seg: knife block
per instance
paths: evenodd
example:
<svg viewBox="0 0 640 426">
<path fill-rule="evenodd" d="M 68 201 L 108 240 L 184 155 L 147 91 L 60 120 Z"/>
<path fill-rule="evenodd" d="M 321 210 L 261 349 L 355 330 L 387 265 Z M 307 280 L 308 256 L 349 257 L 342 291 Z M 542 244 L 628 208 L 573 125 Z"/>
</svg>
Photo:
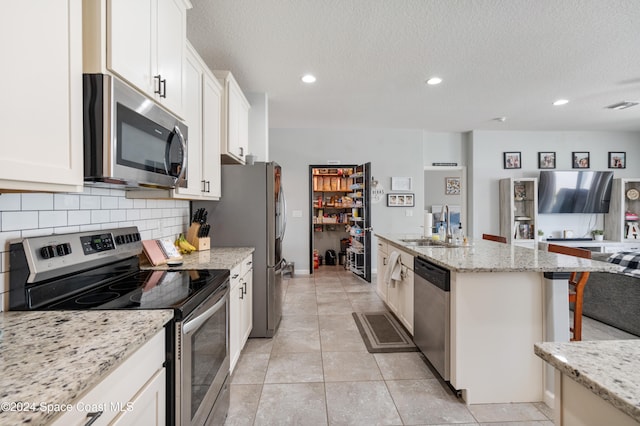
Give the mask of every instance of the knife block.
<svg viewBox="0 0 640 426">
<path fill-rule="evenodd" d="M 195 246 L 197 251 L 210 250 L 210 237 L 197 237 L 199 231 L 202 224 L 196 223 L 192 223 L 189 228 L 186 237 L 187 241 L 194 246 Z"/>
</svg>

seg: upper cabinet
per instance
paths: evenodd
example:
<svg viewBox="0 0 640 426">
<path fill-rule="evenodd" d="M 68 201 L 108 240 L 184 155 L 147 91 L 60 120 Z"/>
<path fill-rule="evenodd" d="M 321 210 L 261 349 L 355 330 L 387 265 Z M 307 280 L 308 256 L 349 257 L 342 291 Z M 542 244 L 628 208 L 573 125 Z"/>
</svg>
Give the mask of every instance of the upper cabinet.
<svg viewBox="0 0 640 426">
<path fill-rule="evenodd" d="M 226 164 L 230 163 L 245 164 L 247 154 L 249 154 L 248 150 L 249 114 L 250 105 L 230 71 L 214 71 L 215 76 L 219 79 L 224 88 L 223 109 L 222 117 L 221 148 L 222 162 Z"/>
<path fill-rule="evenodd" d="M 186 10 L 192 6 L 185 0 L 142 0 L 138 1 L 120 0 L 84 0 L 84 66 L 85 72 L 113 72 L 179 116 L 183 118 L 183 65 L 186 37 Z"/>
<path fill-rule="evenodd" d="M 82 0 L 50 1 L 29 2 L 3 2 L 3 23 L 0 27 L 0 49 L 5 59 L 0 87 L 4 101 L 0 103 L 0 114 L 3 124 L 3 143 L 6 148 L 0 160 L 0 191 L 57 191 L 74 192 L 82 190 L 83 178 L 82 134 Z"/>
</svg>

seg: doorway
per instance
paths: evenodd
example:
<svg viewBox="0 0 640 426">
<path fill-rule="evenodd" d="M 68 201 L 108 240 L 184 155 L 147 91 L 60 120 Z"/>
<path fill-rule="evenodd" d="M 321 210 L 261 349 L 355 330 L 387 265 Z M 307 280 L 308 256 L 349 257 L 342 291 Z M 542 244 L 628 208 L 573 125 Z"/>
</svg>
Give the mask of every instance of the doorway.
<svg viewBox="0 0 640 426">
<path fill-rule="evenodd" d="M 453 231 L 460 228 L 465 235 L 470 235 L 469 223 L 467 219 L 467 210 L 466 196 L 467 192 L 466 183 L 466 167 L 424 167 L 424 213 L 433 213 L 433 232 L 437 232 L 438 227 L 441 221 L 441 212 L 443 206 L 449 206 L 449 210 L 451 214 L 451 222 Z"/>
</svg>

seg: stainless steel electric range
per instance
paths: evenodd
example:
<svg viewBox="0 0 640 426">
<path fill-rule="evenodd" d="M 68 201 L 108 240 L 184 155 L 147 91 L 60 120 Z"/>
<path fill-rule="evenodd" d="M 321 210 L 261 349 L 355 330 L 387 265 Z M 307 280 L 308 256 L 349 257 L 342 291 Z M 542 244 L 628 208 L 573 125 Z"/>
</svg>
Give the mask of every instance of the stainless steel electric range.
<svg viewBox="0 0 640 426">
<path fill-rule="evenodd" d="M 229 271 L 204 269 L 165 271 L 139 269 L 139 256 L 142 252 L 141 238 L 137 226 L 88 232 L 24 238 L 10 243 L 10 283 L 9 310 L 162 309 L 174 309 L 174 320 L 166 326 L 167 410 L 167 425 L 195 425 L 224 423 L 229 401 L 227 385 L 229 366 L 228 339 Z"/>
</svg>

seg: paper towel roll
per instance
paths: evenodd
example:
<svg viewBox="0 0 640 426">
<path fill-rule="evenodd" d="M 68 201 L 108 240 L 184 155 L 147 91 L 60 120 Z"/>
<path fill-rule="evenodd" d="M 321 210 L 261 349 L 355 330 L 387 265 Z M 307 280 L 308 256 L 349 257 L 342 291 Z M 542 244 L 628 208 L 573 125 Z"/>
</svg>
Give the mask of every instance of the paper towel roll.
<svg viewBox="0 0 640 426">
<path fill-rule="evenodd" d="M 424 236 L 428 237 L 432 236 L 433 222 L 433 214 L 429 212 L 424 212 Z"/>
</svg>

